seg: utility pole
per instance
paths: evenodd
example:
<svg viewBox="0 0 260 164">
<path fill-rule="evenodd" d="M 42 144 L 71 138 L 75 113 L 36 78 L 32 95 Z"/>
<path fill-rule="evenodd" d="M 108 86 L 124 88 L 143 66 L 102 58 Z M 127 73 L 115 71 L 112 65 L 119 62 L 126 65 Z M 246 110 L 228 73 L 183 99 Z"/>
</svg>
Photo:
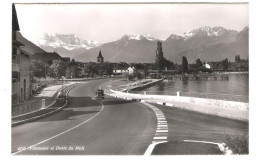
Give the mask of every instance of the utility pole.
<svg viewBox="0 0 260 164">
<path fill-rule="evenodd" d="M 46 83 L 47 76 L 46 65 L 45 66 L 45 81 Z"/>
<path fill-rule="evenodd" d="M 60 77 L 62 78 L 62 98 L 64 98 L 64 92 L 63 94 L 64 90 L 64 85 L 63 87 L 64 83 L 64 76 Z"/>
</svg>

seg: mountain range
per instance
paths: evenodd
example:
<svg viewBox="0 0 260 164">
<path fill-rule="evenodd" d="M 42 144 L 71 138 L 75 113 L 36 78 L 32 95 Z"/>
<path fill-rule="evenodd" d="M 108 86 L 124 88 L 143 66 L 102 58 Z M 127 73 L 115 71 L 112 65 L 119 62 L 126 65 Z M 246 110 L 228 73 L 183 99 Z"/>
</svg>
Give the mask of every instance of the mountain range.
<svg viewBox="0 0 260 164">
<path fill-rule="evenodd" d="M 189 63 L 194 63 L 197 58 L 199 58 L 203 61 L 219 61 L 227 58 L 231 61 L 234 61 L 235 56 L 239 54 L 242 59 L 249 58 L 249 45 L 248 41 L 249 33 L 249 28 L 245 27 L 242 31 L 238 31 L 227 29 L 223 27 L 210 27 L 206 26 L 204 27 L 198 28 L 182 34 L 172 34 L 164 40 L 157 39 L 152 37 L 146 37 L 142 35 L 124 35 L 118 40 L 102 44 L 92 41 L 86 41 L 79 38 L 75 34 L 67 35 L 61 34 L 51 35 L 45 34 L 42 39 L 35 42 L 37 45 L 47 52 L 52 51 L 58 52 L 61 56 L 74 58 L 78 61 L 86 62 L 93 61 L 95 62 L 99 52 L 101 50 L 105 61 L 114 62 L 125 62 L 130 63 L 134 62 L 139 63 L 153 63 L 155 60 L 155 52 L 157 45 L 157 41 L 161 41 L 164 53 L 164 57 L 175 63 L 181 63 L 182 56 L 187 56 Z"/>
<path fill-rule="evenodd" d="M 90 49 L 101 45 L 96 41 L 88 41 L 81 39 L 74 34 L 58 34 L 50 35 L 46 33 L 43 36 L 43 37 L 33 41 L 33 42 L 41 48 L 48 52 L 57 52 L 63 57 L 69 57 L 73 58 L 78 55 L 85 52 Z"/>
</svg>

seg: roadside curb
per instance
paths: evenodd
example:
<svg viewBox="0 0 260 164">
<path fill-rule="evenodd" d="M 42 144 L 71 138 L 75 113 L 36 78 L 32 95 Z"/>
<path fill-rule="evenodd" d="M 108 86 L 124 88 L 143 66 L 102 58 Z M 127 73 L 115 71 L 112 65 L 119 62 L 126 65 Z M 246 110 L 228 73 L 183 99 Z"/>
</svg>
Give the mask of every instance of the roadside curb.
<svg viewBox="0 0 260 164">
<path fill-rule="evenodd" d="M 43 114 L 42 114 L 38 116 L 33 117 L 23 120 L 12 123 L 11 126 L 13 127 L 26 123 L 42 118 L 50 115 L 59 111 L 64 108 L 67 104 L 68 102 L 67 98 L 70 91 L 72 89 L 78 86 L 79 85 L 81 84 L 73 84 L 68 90 L 66 94 L 66 101 L 64 105 L 60 107 L 56 107 L 58 108 L 50 112 Z"/>
</svg>

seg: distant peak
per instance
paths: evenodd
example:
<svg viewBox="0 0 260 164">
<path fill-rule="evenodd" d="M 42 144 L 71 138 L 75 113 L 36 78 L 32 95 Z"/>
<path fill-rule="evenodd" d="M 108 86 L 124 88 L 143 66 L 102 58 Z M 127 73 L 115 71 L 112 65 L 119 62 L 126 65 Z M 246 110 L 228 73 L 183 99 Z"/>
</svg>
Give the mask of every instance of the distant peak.
<svg viewBox="0 0 260 164">
<path fill-rule="evenodd" d="M 145 39 L 150 41 L 154 41 L 159 40 L 157 39 L 153 37 L 152 38 L 150 34 L 149 34 L 146 36 L 141 35 L 137 34 L 126 34 L 120 39 L 123 40 L 140 40 Z"/>
<path fill-rule="evenodd" d="M 144 38 L 144 36 L 136 34 L 127 34 L 129 35 L 124 35 L 126 36 L 128 40 L 140 40 Z"/>
<path fill-rule="evenodd" d="M 180 35 L 172 34 L 165 40 L 173 39 L 171 40 L 177 40 L 182 39 L 184 38 Z"/>
<path fill-rule="evenodd" d="M 81 48 L 90 49 L 102 45 L 96 41 L 87 41 L 80 38 L 75 34 L 74 33 L 70 34 L 59 34 L 61 33 L 52 34 L 44 33 L 42 38 L 37 40 L 37 45 L 48 46 L 55 48 L 62 47 L 68 50 L 71 50 Z"/>
<path fill-rule="evenodd" d="M 200 27 L 192 30 L 188 32 L 186 32 L 180 35 L 186 39 L 196 36 L 220 36 L 224 35 L 229 31 L 233 31 L 235 30 L 230 30 L 225 28 L 221 26 L 216 26 L 212 27 L 208 26 L 202 26 L 204 27 Z"/>
</svg>

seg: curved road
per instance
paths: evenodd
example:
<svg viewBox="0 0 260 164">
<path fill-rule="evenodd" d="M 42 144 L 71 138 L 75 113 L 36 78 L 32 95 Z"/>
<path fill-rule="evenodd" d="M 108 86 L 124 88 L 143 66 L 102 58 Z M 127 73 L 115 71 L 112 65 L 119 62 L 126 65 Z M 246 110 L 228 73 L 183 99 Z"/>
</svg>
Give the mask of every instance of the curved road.
<svg viewBox="0 0 260 164">
<path fill-rule="evenodd" d="M 152 141 L 153 136 L 155 132 L 156 120 L 154 113 L 151 109 L 137 102 L 120 100 L 107 96 L 103 101 L 98 101 L 94 99 L 96 89 L 107 80 L 94 80 L 78 86 L 71 90 L 68 97 L 68 106 L 61 111 L 48 117 L 12 128 L 12 154 L 28 154 L 32 155 L 39 154 L 45 154 L 49 155 L 60 154 L 69 154 L 112 155 L 128 155 L 126 154 L 143 155 L 147 148 Z M 30 149 L 24 149 L 30 147 Z"/>
<path fill-rule="evenodd" d="M 80 155 L 143 155 L 148 147 L 152 142 L 156 131 L 157 121 L 155 114 L 151 109 L 141 103 L 133 101 L 122 100 L 107 96 L 101 102 L 94 99 L 96 89 L 108 80 L 103 79 L 99 80 L 89 81 L 76 87 L 69 92 L 67 107 L 59 112 L 45 118 L 21 125 L 12 128 L 12 154 L 26 154 L 30 155 L 43 154 L 49 155 L 64 154 L 71 155 L 75 154 Z M 163 112 L 167 121 L 169 131 L 167 138 L 168 142 L 156 146 L 152 154 L 222 154 L 217 145 L 205 143 L 206 142 L 213 142 L 220 143 L 225 142 L 225 135 L 230 134 L 248 134 L 248 123 L 198 113 L 177 108 L 158 105 L 154 105 Z"/>
<path fill-rule="evenodd" d="M 228 139 L 227 137 L 248 135 L 249 129 L 249 124 L 246 122 L 234 120 L 229 119 L 221 117 L 209 115 L 191 111 L 180 109 L 181 108 L 163 106 L 159 105 L 154 105 L 161 110 L 164 114 L 166 118 L 168 125 L 169 132 L 168 133 L 168 142 L 159 145 L 154 149 L 153 154 L 156 155 L 174 155 L 197 154 L 203 155 L 214 154 L 224 154 L 219 149 L 217 145 L 209 143 L 207 142 L 220 143 L 224 143 L 228 145 Z"/>
</svg>

